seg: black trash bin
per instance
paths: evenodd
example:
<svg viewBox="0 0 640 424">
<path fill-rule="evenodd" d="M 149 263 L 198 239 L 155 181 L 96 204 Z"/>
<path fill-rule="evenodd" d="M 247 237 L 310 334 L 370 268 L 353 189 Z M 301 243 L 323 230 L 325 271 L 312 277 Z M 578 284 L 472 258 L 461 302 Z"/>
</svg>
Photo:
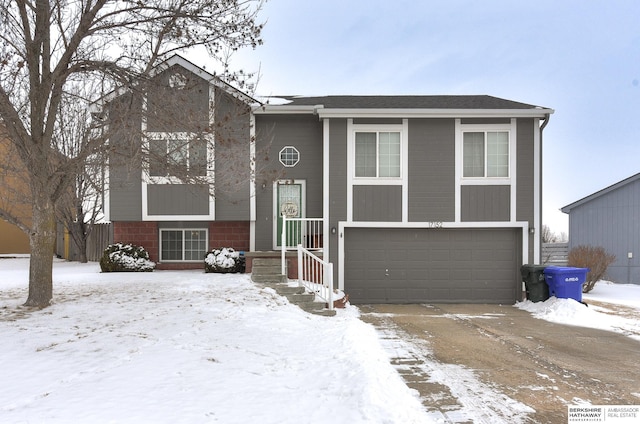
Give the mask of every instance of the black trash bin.
<svg viewBox="0 0 640 424">
<path fill-rule="evenodd" d="M 533 302 L 546 301 L 549 297 L 549 288 L 546 282 L 544 272 L 547 266 L 526 264 L 521 267 L 521 273 L 522 279 L 525 284 L 527 300 L 528 299 Z"/>
</svg>

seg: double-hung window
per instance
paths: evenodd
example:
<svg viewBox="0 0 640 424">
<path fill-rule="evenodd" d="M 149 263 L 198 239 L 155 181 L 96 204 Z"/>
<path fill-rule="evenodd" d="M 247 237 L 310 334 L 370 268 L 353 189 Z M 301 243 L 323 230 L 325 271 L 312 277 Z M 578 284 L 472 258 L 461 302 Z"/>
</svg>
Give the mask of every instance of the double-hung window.
<svg viewBox="0 0 640 424">
<path fill-rule="evenodd" d="M 155 133 L 150 134 L 149 145 L 149 175 L 152 177 L 201 177 L 207 175 L 207 143 L 205 139 L 196 135 L 188 133 Z"/>
<path fill-rule="evenodd" d="M 509 178 L 509 131 L 463 132 L 463 177 L 468 178 Z"/>
<path fill-rule="evenodd" d="M 364 131 L 355 133 L 355 178 L 399 178 L 401 175 L 401 139 L 400 132 Z"/>
<path fill-rule="evenodd" d="M 207 229 L 162 229 L 160 232 L 160 261 L 202 261 L 207 251 Z"/>
</svg>

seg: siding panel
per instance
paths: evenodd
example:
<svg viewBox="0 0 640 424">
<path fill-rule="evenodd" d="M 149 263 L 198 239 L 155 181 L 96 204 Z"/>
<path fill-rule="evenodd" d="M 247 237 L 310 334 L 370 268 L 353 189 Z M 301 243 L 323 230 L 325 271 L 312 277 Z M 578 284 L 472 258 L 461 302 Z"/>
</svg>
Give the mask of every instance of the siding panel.
<svg viewBox="0 0 640 424">
<path fill-rule="evenodd" d="M 411 119 L 409 123 L 408 146 L 409 158 L 408 217 L 409 221 L 453 221 L 455 216 L 455 121 L 451 119 Z"/>
<path fill-rule="evenodd" d="M 148 207 L 148 213 L 150 216 L 155 215 L 209 215 L 209 194 L 207 186 L 185 185 L 187 184 L 165 184 L 163 185 L 147 185 Z"/>
<path fill-rule="evenodd" d="M 402 219 L 402 190 L 401 186 L 358 186 L 353 186 L 353 214 L 354 221 L 379 221 L 400 222 Z"/>
<path fill-rule="evenodd" d="M 256 148 L 258 157 L 257 164 L 259 171 L 257 179 L 256 210 L 258 225 L 256 225 L 256 250 L 273 250 L 273 179 L 302 179 L 306 181 L 306 217 L 322 217 L 323 207 L 322 169 L 323 165 L 322 138 L 322 124 L 316 116 L 304 115 L 257 115 L 256 120 Z M 295 167 L 283 167 L 279 161 L 279 151 L 286 146 L 293 146 L 300 152 L 300 161 Z M 265 166 L 266 161 L 269 165 Z"/>
<path fill-rule="evenodd" d="M 510 221 L 510 186 L 481 186 L 470 185 L 461 187 L 461 221 L 478 221 L 482 222 L 497 221 Z"/>
<path fill-rule="evenodd" d="M 601 246 L 609 253 L 616 256 L 616 261 L 608 267 L 607 278 L 615 282 L 640 284 L 640 179 L 604 194 L 586 203 L 576 207 L 570 211 L 569 228 L 569 249 L 581 245 Z M 630 251 L 633 255 L 632 259 L 627 258 Z"/>
</svg>

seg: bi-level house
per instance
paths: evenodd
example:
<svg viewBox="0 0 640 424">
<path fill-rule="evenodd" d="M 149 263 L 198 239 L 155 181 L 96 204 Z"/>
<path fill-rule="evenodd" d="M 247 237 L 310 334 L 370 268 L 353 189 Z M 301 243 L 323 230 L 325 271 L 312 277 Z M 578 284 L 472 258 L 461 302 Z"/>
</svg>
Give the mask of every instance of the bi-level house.
<svg viewBox="0 0 640 424">
<path fill-rule="evenodd" d="M 540 262 L 542 135 L 553 109 L 482 95 L 464 96 L 357 96 L 285 97 L 259 102 L 223 83 L 177 55 L 160 67 L 156 75 L 164 89 L 138 98 L 126 93 L 111 99 L 111 108 L 116 112 L 119 103 L 136 104 L 135 113 L 126 113 L 127 127 L 135 129 L 112 137 L 114 146 L 121 145 L 120 157 L 135 158 L 139 143 L 150 143 L 169 157 L 178 155 L 189 171 L 209 175 L 211 184 L 186 184 L 165 173 L 163 163 L 141 156 L 137 161 L 110 159 L 108 217 L 113 224 L 114 240 L 136 242 L 146 247 L 161 268 L 201 266 L 204 253 L 208 248 L 226 246 L 252 253 L 277 251 L 282 244 L 281 229 L 283 215 L 319 224 L 296 240 L 320 251 L 325 260 L 333 263 L 335 285 L 349 293 L 353 303 L 483 302 L 488 303 L 513 302 L 521 298 L 520 265 Z M 172 139 L 194 139 L 187 150 L 171 151 Z M 168 124 L 162 116 L 186 112 L 190 115 Z M 213 143 L 198 144 L 201 137 L 210 137 Z M 180 97 L 181 107 L 166 101 Z M 216 129 L 202 135 L 202 129 Z M 122 141 L 133 137 L 133 144 Z"/>
</svg>

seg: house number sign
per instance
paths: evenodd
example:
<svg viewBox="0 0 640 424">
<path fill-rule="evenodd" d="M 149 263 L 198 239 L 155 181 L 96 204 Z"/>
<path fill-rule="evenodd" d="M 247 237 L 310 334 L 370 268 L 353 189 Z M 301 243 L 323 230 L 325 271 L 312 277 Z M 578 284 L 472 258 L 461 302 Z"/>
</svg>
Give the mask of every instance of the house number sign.
<svg viewBox="0 0 640 424">
<path fill-rule="evenodd" d="M 428 224 L 428 228 L 443 228 L 443 223 L 441 222 L 429 222 Z"/>
<path fill-rule="evenodd" d="M 297 204 L 294 202 L 283 202 L 280 208 L 280 212 L 282 216 L 291 217 L 297 217 L 299 212 L 299 208 Z"/>
</svg>

